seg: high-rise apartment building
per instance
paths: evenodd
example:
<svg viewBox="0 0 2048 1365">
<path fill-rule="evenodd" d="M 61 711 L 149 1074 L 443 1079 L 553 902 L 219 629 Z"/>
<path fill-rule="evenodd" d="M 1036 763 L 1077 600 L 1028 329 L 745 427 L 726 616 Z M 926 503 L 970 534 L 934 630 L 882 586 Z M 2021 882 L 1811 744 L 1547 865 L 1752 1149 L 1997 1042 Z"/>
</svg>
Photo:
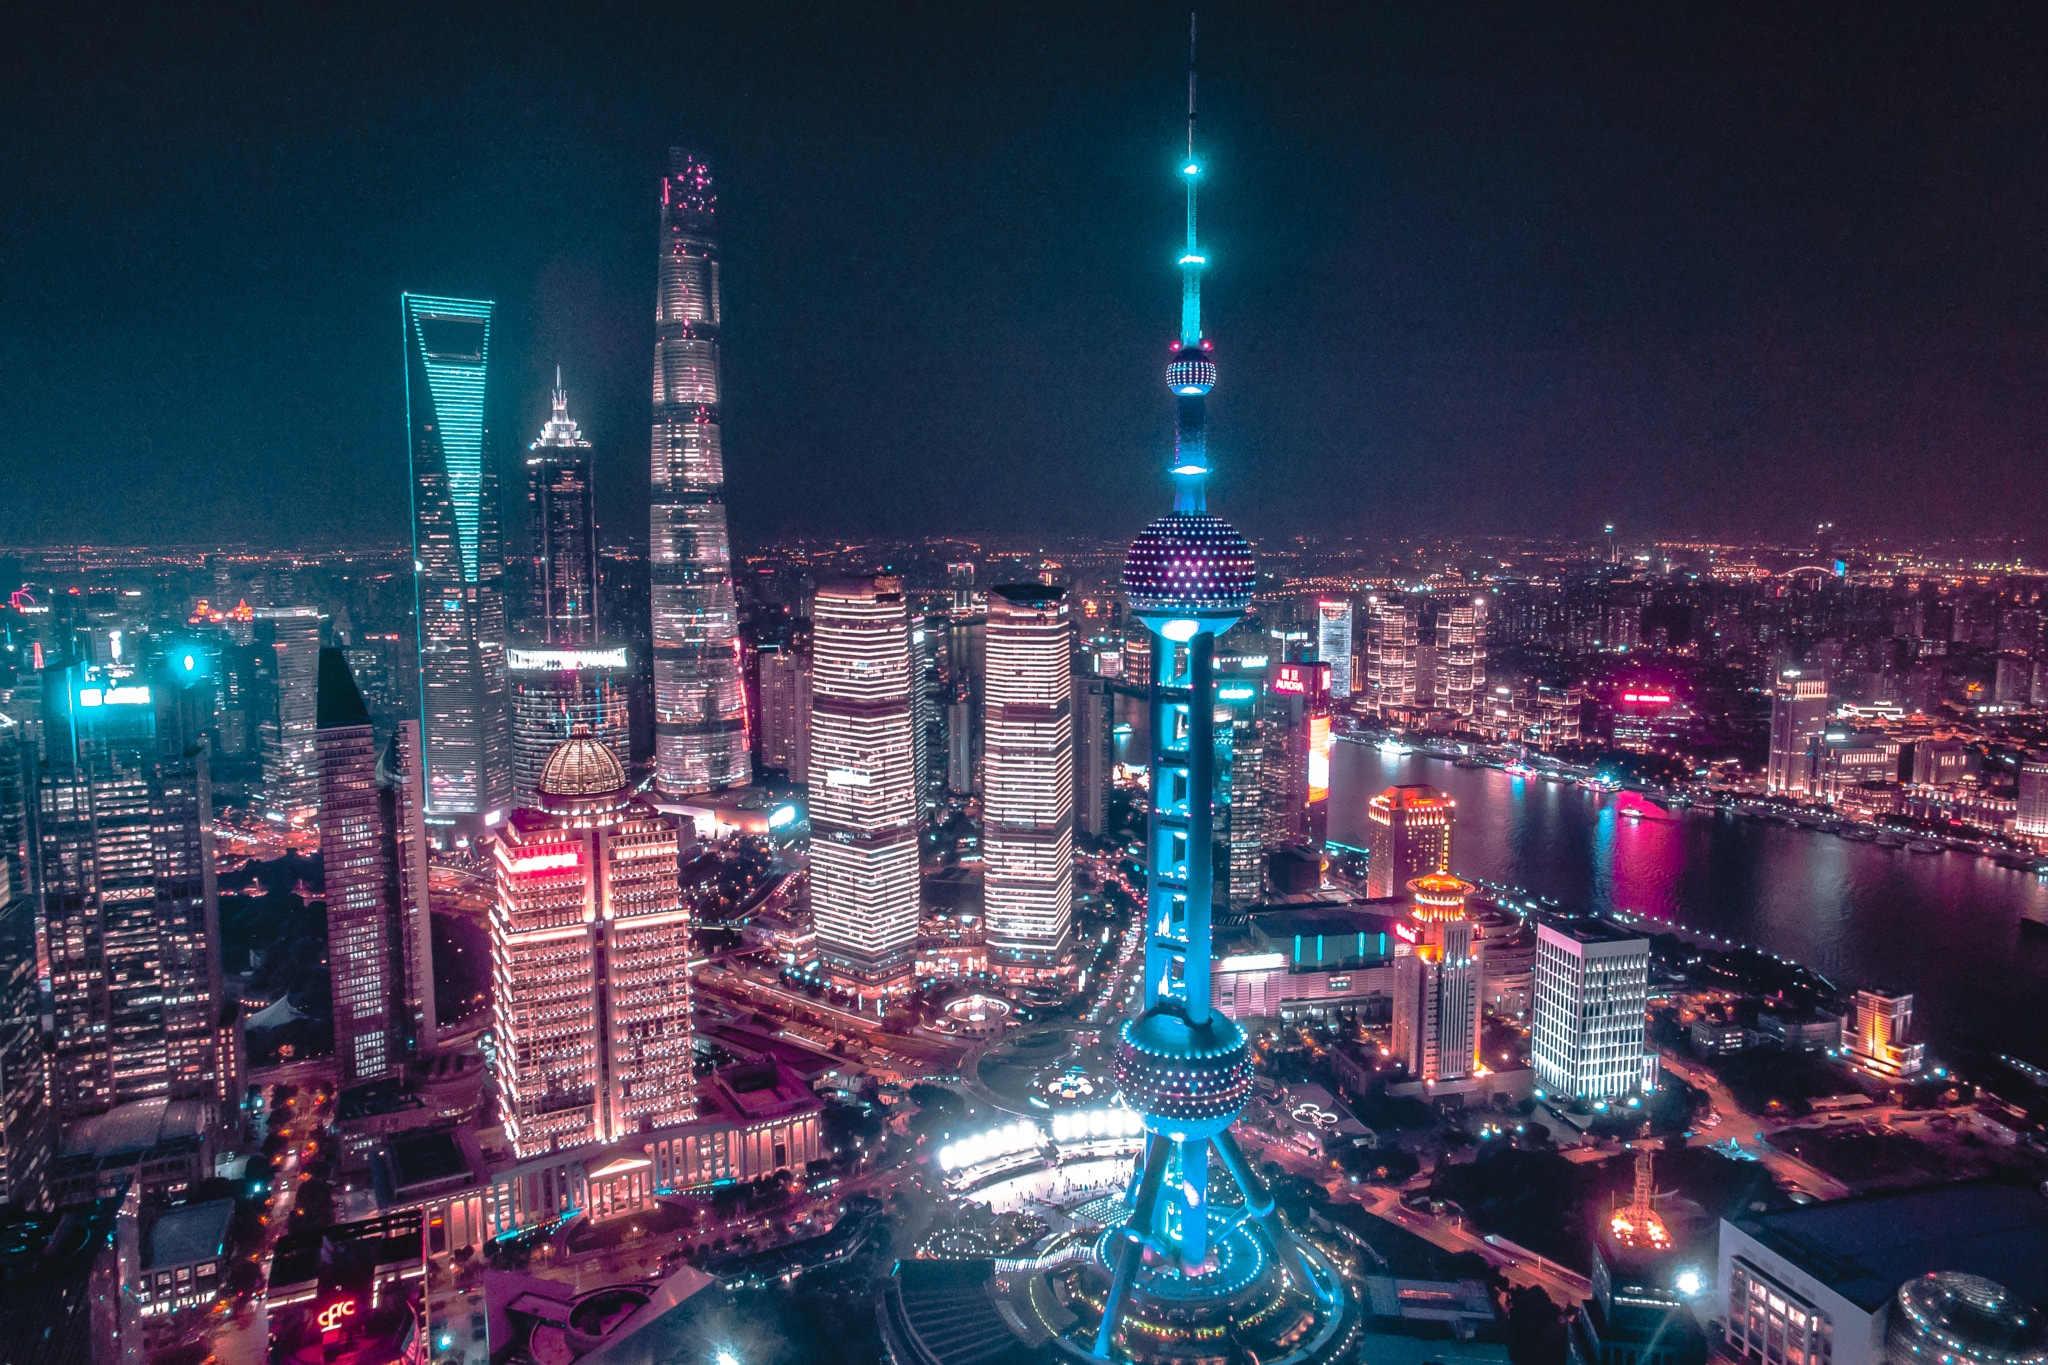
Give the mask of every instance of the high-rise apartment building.
<svg viewBox="0 0 2048 1365">
<path fill-rule="evenodd" d="M 1479 929 L 1466 912 L 1473 885 L 1446 874 L 1432 873 L 1409 882 L 1416 942 L 1412 952 L 1396 958 L 1392 1037 L 1393 1055 L 1406 1067 L 1411 1078 L 1433 1083 L 1471 1077 L 1478 1064 L 1482 1003 L 1483 952 Z"/>
<path fill-rule="evenodd" d="M 598 640 L 596 524 L 590 446 L 570 416 L 558 366 L 552 397 L 552 414 L 526 457 L 530 556 L 527 611 L 523 634 L 530 641 L 560 648 L 582 648 Z"/>
<path fill-rule="evenodd" d="M 762 767 L 782 770 L 792 783 L 808 782 L 812 693 L 812 664 L 808 646 L 792 642 L 761 649 L 758 660 L 760 701 L 760 760 Z"/>
<path fill-rule="evenodd" d="M 505 685 L 506 612 L 497 483 L 484 414 L 493 303 L 409 294 L 402 296 L 411 464 L 420 707 L 429 807 L 440 816 L 469 816 L 477 832 L 512 799 L 511 760 Z"/>
<path fill-rule="evenodd" d="M 985 666 L 983 845 L 985 865 L 985 933 L 992 967 L 1004 973 L 1039 973 L 1055 969 L 1066 946 L 1072 915 L 1074 764 L 1072 745 L 1071 632 L 1065 589 L 1031 584 L 994 586 L 989 590 Z"/>
<path fill-rule="evenodd" d="M 1433 686 L 1435 707 L 1468 718 L 1479 716 L 1485 695 L 1487 606 L 1484 597 L 1440 605 L 1437 610 Z"/>
<path fill-rule="evenodd" d="M 46 761 L 38 782 L 42 922 L 48 951 L 55 1024 L 49 1092 L 60 1122 L 96 1114 L 126 1102 L 163 1097 L 239 1101 L 231 1017 L 224 1023 L 217 895 L 213 872 L 211 790 L 201 686 L 181 687 L 175 668 L 154 665 L 132 671 L 81 664 L 44 672 Z"/>
<path fill-rule="evenodd" d="M 1811 768 L 1809 757 L 1811 742 L 1825 730 L 1829 707 L 1827 682 L 1822 676 L 1802 676 L 1799 670 L 1785 670 L 1773 685 L 1767 782 L 1769 792 L 1803 796 L 1809 793 Z"/>
<path fill-rule="evenodd" d="M 708 164 L 684 148 L 671 148 L 661 195 L 654 369 L 650 563 L 656 745 L 655 780 L 660 792 L 677 795 L 744 785 L 751 777 L 726 511 L 721 441 L 720 292 L 715 193 Z"/>
<path fill-rule="evenodd" d="M 826 969 L 838 984 L 866 1001 L 908 988 L 920 908 L 918 825 L 912 752 L 908 618 L 900 581 L 890 576 L 821 585 L 813 604 L 813 665 L 809 798 L 812 829 L 811 898 L 818 948 Z"/>
<path fill-rule="evenodd" d="M 1411 707 L 1417 703 L 1420 681 L 1417 613 L 1405 603 L 1389 597 L 1368 598 L 1367 634 L 1365 658 L 1367 704 L 1371 710 L 1384 718 L 1397 708 Z"/>
<path fill-rule="evenodd" d="M 608 746 L 624 765 L 630 756 L 631 724 L 627 692 L 631 671 L 625 646 L 514 647 L 507 651 L 507 672 L 512 698 L 511 732 L 516 803 L 530 808 L 538 804 L 538 779 L 556 745 L 575 734 L 587 734 Z"/>
<path fill-rule="evenodd" d="M 392 1075 L 417 1048 L 432 1008 L 430 922 L 417 771 L 406 773 L 412 725 L 381 754 L 368 712 L 340 649 L 321 650 L 317 744 L 320 780 L 320 839 L 325 878 L 335 1052 L 345 1085 Z"/>
<path fill-rule="evenodd" d="M 609 748 L 586 735 L 559 744 L 540 781 L 541 809 L 514 811 L 494 845 L 497 891 L 491 924 L 497 1076 L 506 1133 L 519 1157 L 628 1137 L 632 1133 L 694 1119 L 687 913 L 677 884 L 678 831 L 672 820 L 633 800 L 623 766 Z"/>
<path fill-rule="evenodd" d="M 1425 784 L 1391 786 L 1369 800 L 1367 807 L 1367 895 L 1372 898 L 1400 897 L 1411 881 L 1430 875 L 1450 872 L 1452 834 L 1456 817 L 1456 802 Z"/>
<path fill-rule="evenodd" d="M 264 801 L 267 810 L 287 818 L 313 810 L 319 799 L 319 772 L 314 751 L 320 649 L 320 625 L 318 609 L 307 607 L 260 608 L 254 612 L 259 639 L 268 635 L 275 662 L 274 703 L 262 720 Z"/>
<path fill-rule="evenodd" d="M 1353 604 L 1349 599 L 1324 599 L 1317 602 L 1318 624 L 1318 659 L 1330 667 L 1330 696 L 1337 701 L 1347 700 L 1352 694 Z"/>
<path fill-rule="evenodd" d="M 1645 1075 L 1644 1045 L 1648 988 L 1649 940 L 1607 921 L 1591 917 L 1539 924 L 1533 990 L 1531 1060 L 1541 1085 L 1560 1099 L 1614 1099 L 1641 1088 Z"/>
<path fill-rule="evenodd" d="M 1073 678 L 1074 730 L 1075 822 L 1079 832 L 1099 838 L 1107 829 L 1108 796 L 1113 784 L 1114 757 L 1113 744 L 1114 695 L 1107 679 L 1083 673 Z"/>
</svg>

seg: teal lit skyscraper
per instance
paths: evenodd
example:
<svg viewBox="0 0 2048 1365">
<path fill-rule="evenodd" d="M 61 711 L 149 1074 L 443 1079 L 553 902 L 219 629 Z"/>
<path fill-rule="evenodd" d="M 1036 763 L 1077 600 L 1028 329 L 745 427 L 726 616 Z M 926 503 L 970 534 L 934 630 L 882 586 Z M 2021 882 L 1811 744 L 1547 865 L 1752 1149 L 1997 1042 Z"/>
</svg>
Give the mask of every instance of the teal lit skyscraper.
<svg viewBox="0 0 2048 1365">
<path fill-rule="evenodd" d="M 415 564 L 420 696 L 428 807 L 434 815 L 486 817 L 507 807 L 511 794 L 511 766 L 505 690 L 506 621 L 497 481 L 489 454 L 485 402 L 493 303 L 408 294 L 402 296 Z"/>
</svg>

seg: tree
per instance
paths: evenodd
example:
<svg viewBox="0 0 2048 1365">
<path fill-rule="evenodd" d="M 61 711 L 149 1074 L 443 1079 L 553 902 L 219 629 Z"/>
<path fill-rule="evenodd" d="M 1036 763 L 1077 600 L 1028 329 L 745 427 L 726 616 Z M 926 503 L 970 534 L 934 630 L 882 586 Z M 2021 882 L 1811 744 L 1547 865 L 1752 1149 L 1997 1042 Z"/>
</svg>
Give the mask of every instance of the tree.
<svg viewBox="0 0 2048 1365">
<path fill-rule="evenodd" d="M 1513 1365 L 1563 1365 L 1567 1358 L 1567 1335 L 1562 1315 L 1542 1287 L 1528 1286 L 1511 1291 L 1508 1318 L 1508 1356 Z"/>
</svg>

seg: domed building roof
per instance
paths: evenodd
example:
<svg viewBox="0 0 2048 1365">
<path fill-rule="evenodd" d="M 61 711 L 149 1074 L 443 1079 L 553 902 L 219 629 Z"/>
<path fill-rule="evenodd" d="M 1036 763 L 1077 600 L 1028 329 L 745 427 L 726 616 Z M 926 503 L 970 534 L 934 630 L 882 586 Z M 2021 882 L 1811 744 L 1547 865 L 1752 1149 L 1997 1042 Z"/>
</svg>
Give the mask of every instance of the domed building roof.
<svg viewBox="0 0 2048 1365">
<path fill-rule="evenodd" d="M 2048 1360 L 2048 1339 L 2041 1314 L 1997 1283 L 1978 1276 L 1954 1272 L 1934 1272 L 1906 1282 L 1898 1290 L 1885 1353 L 1889 1365 L 1920 1365 L 1937 1360 L 1955 1365 L 2039 1365 Z"/>
<path fill-rule="evenodd" d="M 609 747 L 589 734 L 577 734 L 557 745 L 547 759 L 537 785 L 542 797 L 584 798 L 611 795 L 625 790 L 628 780 L 621 763 Z"/>
<path fill-rule="evenodd" d="M 1251 602 L 1256 586 L 1255 563 L 1249 544 L 1227 521 L 1207 514 L 1175 512 L 1157 519 L 1132 543 L 1125 566 L 1124 585 L 1131 608 L 1142 617 L 1188 618 L 1200 621 L 1236 619 Z"/>
</svg>

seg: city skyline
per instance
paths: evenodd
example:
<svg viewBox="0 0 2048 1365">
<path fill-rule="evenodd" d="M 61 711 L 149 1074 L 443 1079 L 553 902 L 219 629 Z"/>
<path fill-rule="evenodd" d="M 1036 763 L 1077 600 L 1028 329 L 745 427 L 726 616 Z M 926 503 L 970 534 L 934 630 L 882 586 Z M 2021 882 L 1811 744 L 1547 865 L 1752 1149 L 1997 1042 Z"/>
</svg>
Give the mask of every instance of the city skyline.
<svg viewBox="0 0 2048 1365">
<path fill-rule="evenodd" d="M 497 40 L 427 92 L 401 86 L 347 34 L 322 34 L 332 64 L 294 89 L 304 107 L 279 112 L 274 74 L 251 69 L 265 31 L 207 42 L 189 67 L 142 58 L 199 41 L 177 20 L 92 50 L 138 88 L 137 106 L 185 111 L 157 128 L 105 110 L 50 128 L 36 120 L 77 112 L 58 83 L 83 52 L 59 20 L 24 43 L 29 169 L 82 204 L 112 190 L 78 180 L 98 156 L 70 156 L 82 126 L 144 168 L 171 260 L 137 297 L 194 296 L 160 358 L 185 384 L 103 391 L 50 363 L 94 348 L 113 283 L 85 266 L 121 254 L 100 226 L 69 235 L 37 198 L 18 255 L 48 268 L 16 276 L 53 345 L 0 337 L 0 357 L 31 394 L 24 444 L 111 471 L 126 497 L 61 488 L 33 467 L 0 526 L 3 541 L 286 537 L 316 500 L 361 532 L 397 512 L 402 399 L 379 352 L 388 298 L 421 285 L 502 301 L 493 431 L 527 432 L 546 418 L 546 379 L 557 362 L 579 375 L 608 536 L 639 519 L 633 469 L 651 225 L 639 211 L 668 141 L 687 136 L 719 162 L 734 233 L 733 516 L 756 539 L 793 531 L 980 530 L 1027 509 L 1053 526 L 1104 532 L 1139 512 L 1126 490 L 1168 433 L 1135 397 L 1158 332 L 1142 303 L 1165 279 L 1145 254 L 1086 251 L 1095 234 L 1157 238 L 1158 189 L 1125 172 L 1165 144 L 1161 105 L 1171 61 L 1163 15 L 1060 12 L 909 32 L 896 50 L 853 15 L 782 29 L 773 17 L 710 17 L 691 42 L 716 56 L 685 96 L 652 71 L 680 59 L 672 36 L 582 24 L 524 50 Z M 1812 521 L 1933 535 L 2036 524 L 2042 496 L 2007 472 L 2047 429 L 2048 356 L 2028 340 L 2035 287 L 2016 250 L 2039 219 L 2041 81 L 2007 69 L 2008 33 L 1986 17 L 1892 25 L 1818 6 L 1760 26 L 1697 27 L 1611 9 L 1571 17 L 1218 15 L 1215 89 L 1233 181 L 1211 206 L 1215 248 L 1232 271 L 1211 309 L 1263 323 L 1232 418 L 1245 435 L 1226 478 L 1246 533 L 1392 519 L 1417 527 L 1790 531 Z M 545 51 L 554 97 L 512 112 L 486 60 L 522 72 Z M 1097 337 L 1103 370 L 1048 384 L 1052 334 Z M 531 222 L 504 212 L 538 173 L 552 184 L 574 166 L 572 201 Z M 821 318 L 930 318 L 853 346 L 821 339 Z M 269 162 L 222 149 L 220 130 L 272 120 L 279 140 Z M 205 231 L 227 212 L 273 234 L 229 256 Z M 1045 449 L 1086 451 L 1060 466 L 1082 496 L 1044 501 Z M 369 181 L 370 190 L 309 214 L 292 211 L 325 185 Z M 950 461 L 975 471 L 960 499 L 924 485 Z M 395 137 L 337 141 L 370 110 Z M 1942 109 L 1932 90 L 2009 90 Z M 450 35 L 428 29 L 409 50 L 430 61 Z M 856 69 L 886 97 L 847 98 Z M 1794 118 L 1809 99 L 1843 118 Z"/>
</svg>

